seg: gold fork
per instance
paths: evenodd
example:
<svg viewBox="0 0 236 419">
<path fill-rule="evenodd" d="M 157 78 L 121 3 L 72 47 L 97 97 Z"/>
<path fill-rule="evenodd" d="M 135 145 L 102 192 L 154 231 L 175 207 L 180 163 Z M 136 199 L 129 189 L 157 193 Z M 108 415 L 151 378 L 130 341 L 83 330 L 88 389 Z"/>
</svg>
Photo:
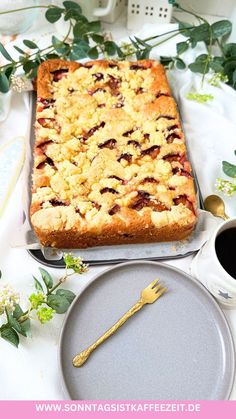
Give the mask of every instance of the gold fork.
<svg viewBox="0 0 236 419">
<path fill-rule="evenodd" d="M 167 289 L 160 284 L 158 284 L 158 278 L 150 284 L 141 292 L 141 296 L 137 303 L 131 307 L 131 309 L 126 312 L 120 319 L 95 342 L 86 349 L 74 357 L 72 362 L 74 367 L 81 367 L 87 360 L 93 351 L 101 344 L 112 335 L 132 316 L 137 312 L 145 305 L 154 303 Z"/>
</svg>

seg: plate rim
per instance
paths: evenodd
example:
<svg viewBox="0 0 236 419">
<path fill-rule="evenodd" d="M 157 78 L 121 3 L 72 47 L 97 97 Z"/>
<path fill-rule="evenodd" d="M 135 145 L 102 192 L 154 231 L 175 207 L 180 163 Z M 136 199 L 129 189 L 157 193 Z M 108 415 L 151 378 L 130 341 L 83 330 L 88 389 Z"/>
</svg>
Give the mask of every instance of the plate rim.
<svg viewBox="0 0 236 419">
<path fill-rule="evenodd" d="M 158 266 L 163 266 L 186 277 L 201 289 L 207 295 L 220 316 L 224 324 L 229 339 L 230 345 L 230 355 L 232 363 L 231 374 L 226 395 L 224 399 L 217 399 L 220 400 L 229 400 L 233 387 L 236 370 L 236 358 L 235 347 L 233 339 L 232 332 L 225 315 L 222 309 L 215 299 L 212 295 L 203 284 L 191 275 L 187 273 L 181 269 L 166 263 L 156 261 L 148 260 L 131 260 L 133 261 L 124 262 L 111 266 L 104 270 L 95 274 L 88 284 L 83 288 L 81 289 L 72 303 L 67 312 L 63 321 L 59 336 L 58 348 L 57 355 L 57 361 L 59 368 L 59 373 L 62 389 L 64 394 L 68 400 L 73 400 L 68 389 L 64 375 L 62 363 L 62 348 L 63 338 L 65 331 L 65 327 L 68 319 L 73 308 L 77 301 L 80 297 L 87 289 L 91 285 L 101 276 L 105 274 L 110 271 L 113 271 L 121 267 L 132 265 L 141 264 L 146 264 Z M 77 400 L 83 400 L 82 398 Z"/>
</svg>

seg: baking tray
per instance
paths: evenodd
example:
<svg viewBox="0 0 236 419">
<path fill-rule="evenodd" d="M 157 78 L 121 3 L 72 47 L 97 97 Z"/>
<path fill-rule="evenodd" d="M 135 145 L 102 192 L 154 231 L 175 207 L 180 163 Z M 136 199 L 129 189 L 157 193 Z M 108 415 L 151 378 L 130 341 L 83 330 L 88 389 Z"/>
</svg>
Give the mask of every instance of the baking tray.
<svg viewBox="0 0 236 419">
<path fill-rule="evenodd" d="M 161 260 L 176 259 L 188 256 L 198 251 L 204 242 L 209 238 L 206 232 L 209 228 L 208 222 L 212 223 L 212 220 L 209 221 L 209 214 L 204 212 L 203 214 L 200 214 L 201 222 L 200 228 L 198 223 L 197 228 L 189 240 L 189 239 L 178 242 L 164 243 L 152 243 L 129 245 L 108 246 L 85 249 L 72 250 L 73 254 L 77 254 L 82 257 L 85 262 L 92 266 L 114 264 L 126 261 L 135 260 Z M 30 255 L 39 262 L 49 267 L 64 268 L 63 251 L 55 249 L 40 247 L 39 243 L 32 246 L 28 245 L 25 247 Z M 31 152 L 31 157 L 35 139 L 34 128 L 36 101 L 36 94 L 31 91 L 30 96 L 31 119 L 29 129 L 29 145 Z M 33 161 L 33 157 L 27 159 L 26 164 L 26 176 L 25 181 L 27 184 L 26 191 L 29 195 L 31 188 L 31 176 Z M 197 195 L 199 209 L 203 208 L 203 200 L 200 188 L 192 162 L 191 163 Z M 28 207 L 24 215 L 29 227 L 28 236 L 35 237 L 32 228 L 30 230 L 29 211 Z M 200 229 L 203 237 L 198 241 L 198 237 L 192 237 L 193 235 L 198 236 L 199 233 L 197 229 Z M 64 251 L 69 251 L 67 248 Z"/>
</svg>

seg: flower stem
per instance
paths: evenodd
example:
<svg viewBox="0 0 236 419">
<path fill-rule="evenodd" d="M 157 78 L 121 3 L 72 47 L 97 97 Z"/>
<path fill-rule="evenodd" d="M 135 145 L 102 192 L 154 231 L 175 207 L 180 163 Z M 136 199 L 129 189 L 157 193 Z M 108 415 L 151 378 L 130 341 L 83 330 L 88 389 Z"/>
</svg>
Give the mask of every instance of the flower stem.
<svg viewBox="0 0 236 419">
<path fill-rule="evenodd" d="M 51 5 L 46 5 L 48 6 L 43 5 L 39 5 L 37 6 L 32 6 L 16 9 L 0 12 L 0 15 L 12 13 L 22 11 L 31 9 L 44 8 L 50 8 L 53 6 Z"/>
</svg>

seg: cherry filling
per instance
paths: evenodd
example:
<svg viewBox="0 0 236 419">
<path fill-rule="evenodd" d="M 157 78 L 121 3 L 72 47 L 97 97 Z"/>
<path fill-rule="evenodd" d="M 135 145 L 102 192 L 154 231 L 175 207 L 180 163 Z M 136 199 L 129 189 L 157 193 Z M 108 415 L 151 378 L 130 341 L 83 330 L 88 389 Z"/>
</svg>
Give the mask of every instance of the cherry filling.
<svg viewBox="0 0 236 419">
<path fill-rule="evenodd" d="M 93 73 L 92 76 L 94 77 L 95 81 L 100 81 L 104 79 L 104 75 L 103 74 L 98 72 L 99 73 Z"/>
<path fill-rule="evenodd" d="M 112 216 L 113 215 L 117 213 L 120 209 L 120 206 L 117 204 L 115 204 L 108 212 L 108 214 Z"/>
<path fill-rule="evenodd" d="M 155 95 L 157 99 L 162 96 L 170 97 L 169 93 L 164 93 L 159 91 L 156 95 Z"/>
<path fill-rule="evenodd" d="M 92 203 L 95 209 L 96 208 L 98 210 L 102 209 L 101 208 L 101 205 L 96 202 L 92 201 Z"/>
<path fill-rule="evenodd" d="M 167 126 L 167 130 L 170 131 L 174 130 L 179 128 L 180 127 L 176 124 L 168 127 Z"/>
<path fill-rule="evenodd" d="M 99 107 L 97 108 L 102 108 L 106 106 L 105 103 L 103 103 L 96 105 Z"/>
<path fill-rule="evenodd" d="M 55 128 L 55 118 L 40 118 L 36 120 L 38 121 L 38 122 L 42 127 L 47 128 Z"/>
<path fill-rule="evenodd" d="M 51 73 L 53 76 L 53 81 L 56 82 L 57 82 L 67 75 L 68 71 L 68 69 L 59 69 L 61 70 L 56 70 L 51 72 Z"/>
<path fill-rule="evenodd" d="M 144 88 L 140 87 L 136 89 L 135 92 L 137 94 L 141 94 L 145 92 L 146 90 Z"/>
<path fill-rule="evenodd" d="M 45 141 L 41 143 L 37 146 L 37 149 L 39 149 L 43 152 L 45 152 L 46 149 L 48 145 L 53 144 L 53 141 L 52 140 L 48 140 L 46 141 Z"/>
<path fill-rule="evenodd" d="M 145 139 L 149 139 L 150 138 L 150 134 L 149 133 L 145 133 L 144 136 Z"/>
<path fill-rule="evenodd" d="M 177 167 L 175 168 L 173 168 L 172 171 L 174 175 L 176 174 L 180 176 L 184 176 L 188 178 L 192 178 L 192 175 L 187 171 L 181 168 Z"/>
<path fill-rule="evenodd" d="M 121 80 L 109 74 L 109 81 L 107 83 L 108 87 L 111 89 L 111 93 L 113 96 L 117 96 L 120 92 L 119 93 L 120 82 Z"/>
<path fill-rule="evenodd" d="M 165 119 L 169 120 L 173 120 L 176 118 L 168 115 L 159 115 L 156 120 L 156 121 L 162 118 Z"/>
<path fill-rule="evenodd" d="M 181 204 L 181 203 L 185 206 L 190 210 L 193 212 L 194 212 L 194 208 L 192 203 L 187 197 L 187 195 L 183 194 L 185 195 L 180 195 L 173 199 L 174 204 L 177 205 Z"/>
<path fill-rule="evenodd" d="M 114 139 L 110 139 L 105 142 L 101 144 L 98 144 L 98 148 L 103 149 L 101 148 L 105 148 L 114 149 L 116 145 L 117 141 Z"/>
<path fill-rule="evenodd" d="M 54 166 L 54 163 L 52 159 L 48 157 L 47 157 L 44 161 L 38 164 L 38 166 L 36 166 L 36 169 L 43 169 L 46 165 L 47 164 L 51 166 Z"/>
<path fill-rule="evenodd" d="M 168 210 L 168 209 L 164 204 L 160 202 L 155 200 L 155 201 L 150 199 L 150 194 L 147 192 L 143 191 L 139 191 L 138 194 L 138 196 L 136 202 L 131 205 L 131 208 L 137 210 L 135 211 L 139 211 L 145 207 L 150 207 L 153 211 L 157 211 L 159 212 Z"/>
<path fill-rule="evenodd" d="M 148 148 L 149 149 L 142 150 L 141 154 L 144 156 L 145 155 L 150 155 L 152 158 L 153 159 L 157 157 L 160 152 L 160 146 L 156 145 L 154 145 Z"/>
<path fill-rule="evenodd" d="M 107 193 L 118 194 L 118 190 L 117 192 L 115 189 L 107 187 L 106 187 L 100 190 L 101 195 L 102 194 Z"/>
<path fill-rule="evenodd" d="M 137 148 L 141 148 L 141 145 L 138 141 L 134 140 L 130 140 L 126 143 L 129 145 L 132 145 Z"/>
<path fill-rule="evenodd" d="M 179 153 L 170 153 L 166 155 L 163 158 L 163 160 L 170 162 L 174 162 L 176 161 L 180 162 L 182 157 Z"/>
<path fill-rule="evenodd" d="M 128 131 L 127 131 L 124 133 L 123 134 L 124 137 L 127 137 L 131 135 L 134 131 L 133 129 Z"/>
<path fill-rule="evenodd" d="M 53 104 L 54 102 L 55 104 L 55 100 L 51 99 L 47 99 L 39 98 L 37 100 L 38 107 L 37 105 L 37 110 L 38 112 L 42 112 L 45 108 L 46 109 L 50 108 Z"/>
<path fill-rule="evenodd" d="M 104 121 L 102 122 L 98 125 L 97 125 L 89 130 L 88 132 L 83 135 L 83 140 L 85 140 L 85 141 L 90 137 L 99 129 L 104 127 L 105 126 L 105 122 Z"/>
<path fill-rule="evenodd" d="M 107 178 L 114 179 L 115 179 L 121 182 L 122 185 L 126 185 L 128 182 L 128 181 L 121 178 L 115 175 L 112 175 Z"/>
<path fill-rule="evenodd" d="M 166 142 L 169 144 L 173 143 L 174 139 L 176 138 L 181 139 L 181 136 L 179 134 L 175 133 L 173 133 L 169 134 L 166 138 Z"/>
<path fill-rule="evenodd" d="M 67 206 L 68 204 L 62 201 L 60 201 L 56 199 L 53 199 L 49 200 L 49 202 L 53 207 L 60 206 Z"/>
<path fill-rule="evenodd" d="M 144 178 L 141 182 L 141 184 L 150 183 L 157 184 L 158 182 L 155 178 L 151 177 L 148 177 Z"/>
<path fill-rule="evenodd" d="M 122 161 L 120 160 L 123 159 L 130 163 L 132 160 L 132 155 L 129 153 L 125 153 L 121 154 L 119 158 L 117 160 L 118 162 Z"/>
<path fill-rule="evenodd" d="M 149 68 L 141 65 L 131 65 L 130 68 L 132 70 L 140 70 L 138 69 L 146 70 Z"/>
<path fill-rule="evenodd" d="M 118 64 L 112 63 L 111 63 L 107 66 L 110 68 L 119 68 Z"/>
</svg>

